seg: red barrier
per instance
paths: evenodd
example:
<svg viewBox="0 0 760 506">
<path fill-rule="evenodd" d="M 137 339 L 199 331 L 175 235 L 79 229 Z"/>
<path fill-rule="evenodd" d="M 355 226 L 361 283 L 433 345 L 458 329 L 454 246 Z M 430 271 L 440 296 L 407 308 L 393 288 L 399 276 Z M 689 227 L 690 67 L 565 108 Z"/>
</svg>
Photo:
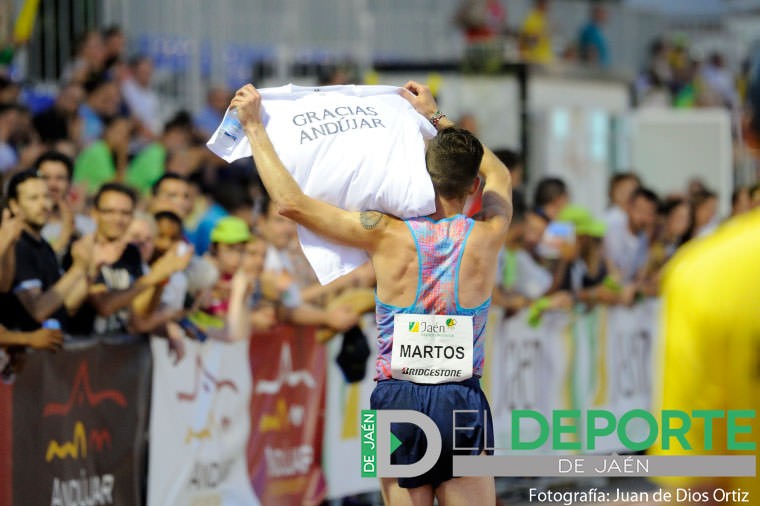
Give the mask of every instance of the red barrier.
<svg viewBox="0 0 760 506">
<path fill-rule="evenodd" d="M 7 505 L 12 504 L 12 481 L 10 478 L 12 475 L 12 420 L 13 414 L 12 407 L 13 399 L 12 397 L 13 393 L 11 385 L 0 384 L 0 478 L 0 504 Z"/>
<path fill-rule="evenodd" d="M 250 342 L 250 360 L 253 378 L 253 390 L 250 408 L 251 418 L 251 434 L 248 446 L 249 475 L 262 505 L 295 506 L 318 504 L 326 497 L 326 485 L 321 466 L 326 380 L 325 347 L 315 342 L 313 328 L 280 326 L 265 334 L 256 334 Z"/>
</svg>

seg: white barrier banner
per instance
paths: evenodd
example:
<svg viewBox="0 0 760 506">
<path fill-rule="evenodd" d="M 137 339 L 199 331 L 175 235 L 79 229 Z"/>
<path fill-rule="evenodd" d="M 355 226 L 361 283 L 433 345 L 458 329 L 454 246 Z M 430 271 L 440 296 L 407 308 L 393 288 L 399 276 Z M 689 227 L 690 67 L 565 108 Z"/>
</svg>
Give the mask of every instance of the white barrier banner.
<svg viewBox="0 0 760 506">
<path fill-rule="evenodd" d="M 552 409 L 570 409 L 568 376 L 571 365 L 571 348 L 568 342 L 568 323 L 570 319 L 566 313 L 550 312 L 543 315 L 540 326 L 531 326 L 528 322 L 528 310 L 524 311 L 502 322 L 500 331 L 495 333 L 492 348 L 486 368 L 490 370 L 489 402 L 491 406 L 494 422 L 494 442 L 498 454 L 512 452 L 512 411 L 517 410 L 530 410 L 540 412 L 551 425 Z M 521 419 L 519 437 L 522 442 L 535 441 L 539 436 L 539 424 L 531 419 Z M 537 451 L 550 452 L 551 438 L 546 443 Z"/>
<path fill-rule="evenodd" d="M 259 500 L 255 496 L 248 476 L 246 450 L 250 427 L 249 407 L 252 381 L 248 356 L 248 341 L 225 343 L 210 340 L 203 343 L 186 340 L 186 357 L 176 366 L 168 352 L 166 339 L 152 338 L 153 382 L 151 409 L 148 490 L 148 506 L 206 506 L 259 505 Z"/>
<path fill-rule="evenodd" d="M 596 325 L 589 325 L 596 330 L 591 335 L 589 374 L 597 375 L 597 381 L 594 396 L 585 399 L 580 407 L 584 410 L 595 409 L 607 410 L 614 414 L 617 420 L 626 412 L 637 409 L 650 410 L 652 400 L 653 376 L 652 360 L 656 347 L 657 325 L 659 318 L 657 300 L 648 300 L 631 307 L 614 306 L 599 311 L 606 311 L 606 318 L 600 318 Z M 626 450 L 617 433 L 596 438 L 594 452 L 606 453 Z M 634 441 L 645 440 L 649 430 L 647 423 L 640 419 L 635 419 L 625 427 L 628 438 Z M 585 427 L 585 418 L 582 422 Z"/>
<path fill-rule="evenodd" d="M 594 448 L 590 449 L 585 439 L 586 413 L 590 409 L 610 411 L 618 420 L 626 412 L 637 409 L 649 410 L 652 399 L 652 363 L 659 318 L 657 300 L 648 300 L 631 307 L 598 307 L 582 313 L 551 312 L 544 314 L 539 325 L 531 326 L 528 322 L 528 312 L 524 311 L 507 320 L 489 319 L 490 351 L 487 355 L 488 396 L 494 419 L 494 437 L 497 454 L 526 452 L 514 449 L 512 418 L 515 410 L 538 412 L 547 422 L 548 434 L 539 448 L 529 451 L 548 453 L 570 453 L 574 450 L 554 448 L 553 413 L 559 410 L 577 410 L 579 417 L 575 422 L 562 418 L 562 425 L 575 425 L 581 450 L 586 453 L 606 453 L 627 450 L 616 434 L 595 438 Z M 541 427 L 532 416 L 519 418 L 519 442 L 524 443 L 540 439 Z M 633 442 L 645 439 L 647 427 L 643 420 L 634 420 L 627 424 L 626 434 Z M 571 436 L 565 435 L 560 439 L 564 442 L 573 440 Z"/>
<path fill-rule="evenodd" d="M 375 361 L 377 354 L 377 332 L 374 314 L 367 314 L 362 318 L 361 327 L 368 340 L 371 352 L 367 362 L 367 373 L 362 381 L 350 384 L 346 382 L 334 359 L 340 351 L 342 336 L 338 335 L 328 343 L 328 350 L 326 407 L 323 450 L 323 469 L 326 477 L 328 489 L 327 495 L 328 499 L 337 499 L 345 496 L 376 491 L 379 487 L 379 481 L 374 478 L 361 478 L 360 414 L 362 409 L 370 409 L 370 396 L 375 386 Z"/>
</svg>

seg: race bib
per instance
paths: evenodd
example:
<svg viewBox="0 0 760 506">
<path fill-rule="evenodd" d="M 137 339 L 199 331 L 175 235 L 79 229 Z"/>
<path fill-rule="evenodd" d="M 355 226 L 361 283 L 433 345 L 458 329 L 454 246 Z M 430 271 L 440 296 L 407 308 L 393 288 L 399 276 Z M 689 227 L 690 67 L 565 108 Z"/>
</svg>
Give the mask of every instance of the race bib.
<svg viewBox="0 0 760 506">
<path fill-rule="evenodd" d="M 461 381 L 472 377 L 473 367 L 473 325 L 472 316 L 396 314 L 394 318 L 394 330 L 391 363 L 392 378 L 421 383 L 433 384 Z"/>
</svg>

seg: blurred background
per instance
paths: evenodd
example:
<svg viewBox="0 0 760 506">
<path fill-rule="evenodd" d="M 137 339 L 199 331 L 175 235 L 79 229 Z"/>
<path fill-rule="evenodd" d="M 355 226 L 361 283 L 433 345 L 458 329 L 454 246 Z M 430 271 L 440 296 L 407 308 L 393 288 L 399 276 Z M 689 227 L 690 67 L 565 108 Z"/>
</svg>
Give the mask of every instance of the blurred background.
<svg viewBox="0 0 760 506">
<path fill-rule="evenodd" d="M 146 110 L 156 131 L 180 109 L 201 114 L 211 93 L 233 90 L 248 81 L 262 87 L 290 82 L 310 85 L 342 82 L 400 84 L 410 77 L 430 83 L 439 96 L 442 108 L 454 119 L 467 119 L 490 146 L 512 148 L 525 154 L 527 182 L 532 183 L 545 174 L 568 176 L 574 194 L 599 212 L 607 205 L 604 189 L 608 175 L 634 168 L 656 191 L 680 191 L 689 180 L 698 178 L 719 195 L 721 213 L 728 213 L 733 185 L 752 185 L 759 178 L 752 114 L 753 97 L 760 93 L 753 83 L 760 67 L 760 2 L 745 0 L 600 1 L 566 0 L 539 1 L 433 0 L 371 2 L 360 0 L 267 1 L 226 0 L 210 3 L 199 0 L 41 0 L 37 1 L 3 0 L 0 39 L 4 41 L 3 74 L 23 90 L 22 101 L 35 113 L 52 103 L 61 84 L 70 80 L 72 68 L 109 73 L 122 84 L 137 70 L 129 65 L 137 56 L 144 59 L 139 80 L 159 98 L 152 110 Z M 37 3 L 36 13 L 19 18 L 17 14 Z"/>
</svg>

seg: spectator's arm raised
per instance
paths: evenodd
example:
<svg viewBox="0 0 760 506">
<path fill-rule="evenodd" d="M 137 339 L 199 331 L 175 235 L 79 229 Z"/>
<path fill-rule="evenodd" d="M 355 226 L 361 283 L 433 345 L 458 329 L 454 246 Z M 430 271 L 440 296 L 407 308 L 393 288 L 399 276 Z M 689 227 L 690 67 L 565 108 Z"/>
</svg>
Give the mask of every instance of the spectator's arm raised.
<svg viewBox="0 0 760 506">
<path fill-rule="evenodd" d="M 0 292 L 8 292 L 12 287 L 13 280 L 15 273 L 15 244 L 20 236 L 22 229 L 22 224 L 17 218 L 13 218 L 9 210 L 7 208 L 3 210 L 2 219 L 0 226 Z"/>
<path fill-rule="evenodd" d="M 147 310 L 146 306 L 134 307 L 133 303 L 138 296 L 146 290 L 154 288 L 169 278 L 173 273 L 186 268 L 193 253 L 191 249 L 181 255 L 174 246 L 173 247 L 151 266 L 151 270 L 138 279 L 129 288 L 117 290 L 109 290 L 105 284 L 99 283 L 93 285 L 89 293 L 91 302 L 95 307 L 99 316 L 108 316 L 125 307 L 132 305 L 138 316 L 143 316 Z M 95 253 L 99 255 L 103 253 Z"/>
</svg>

